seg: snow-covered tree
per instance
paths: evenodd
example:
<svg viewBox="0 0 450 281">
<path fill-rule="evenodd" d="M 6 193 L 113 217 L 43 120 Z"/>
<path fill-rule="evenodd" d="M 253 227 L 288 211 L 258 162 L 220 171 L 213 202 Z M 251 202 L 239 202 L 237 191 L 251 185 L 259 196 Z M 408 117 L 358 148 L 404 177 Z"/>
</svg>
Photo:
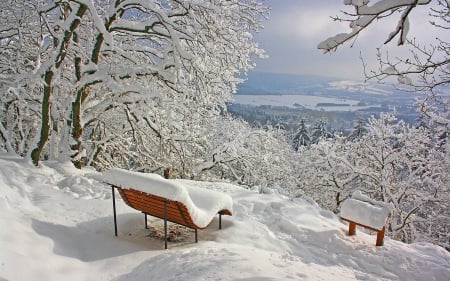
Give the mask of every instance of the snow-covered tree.
<svg viewBox="0 0 450 281">
<path fill-rule="evenodd" d="M 393 76 L 400 84 L 411 86 L 403 89 L 424 92 L 423 98 L 418 102 L 420 112 L 429 119 L 433 126 L 438 126 L 442 134 L 448 135 L 450 131 L 449 95 L 446 89 L 450 82 L 449 58 L 450 48 L 449 36 L 450 24 L 449 18 L 450 8 L 449 2 L 444 0 L 405 1 L 399 0 L 363 0 L 345 0 L 344 4 L 354 7 L 354 11 L 344 11 L 342 16 L 333 17 L 334 21 L 349 22 L 351 31 L 347 33 L 341 33 L 331 37 L 318 44 L 318 48 L 327 52 L 336 50 L 340 46 L 355 39 L 370 26 L 375 25 L 387 18 L 397 18 L 397 23 L 386 36 L 385 45 L 397 38 L 397 45 L 407 45 L 411 51 L 398 56 L 393 57 L 381 48 L 377 48 L 376 52 L 379 64 L 377 69 L 369 69 L 367 64 L 363 63 L 366 78 L 381 81 Z M 425 10 L 429 13 L 427 18 L 422 18 L 424 24 L 428 24 L 429 28 L 439 33 L 438 37 L 429 42 L 421 43 L 415 38 L 408 38 L 408 32 L 415 27 L 410 24 L 410 17 L 416 10 Z"/>
<path fill-rule="evenodd" d="M 322 140 L 318 143 L 304 148 L 299 152 L 296 165 L 298 185 L 301 190 L 295 191 L 294 196 L 302 195 L 303 194 L 312 198 L 324 208 L 337 212 L 341 203 L 350 195 L 355 188 L 358 179 L 351 168 L 351 165 L 352 143 L 346 142 L 344 138 L 337 138 L 333 140 Z"/>
<path fill-rule="evenodd" d="M 444 194 L 448 193 L 448 185 L 441 182 L 444 178 L 438 171 L 442 170 L 442 165 L 435 156 L 442 160 L 442 155 L 434 149 L 432 139 L 427 129 L 423 127 L 416 128 L 402 121 L 398 121 L 394 114 L 381 114 L 380 118 L 369 118 L 369 132 L 357 142 L 353 149 L 354 157 L 346 163 L 351 163 L 352 172 L 358 176 L 359 182 L 359 188 L 374 198 L 381 201 L 391 203 L 395 206 L 389 225 L 388 231 L 392 237 L 407 242 L 416 241 L 430 235 L 426 234 L 428 230 L 423 225 L 424 223 L 440 229 L 440 234 L 447 228 L 437 225 L 448 217 L 442 209 L 447 203 L 448 198 Z M 442 245 L 444 239 L 439 240 L 435 238 L 431 241 Z"/>
<path fill-rule="evenodd" d="M 448 205 L 450 187 L 448 179 L 448 167 L 449 163 L 448 150 L 440 145 L 426 127 L 415 127 L 397 119 L 393 113 L 382 113 L 379 118 L 371 117 L 367 125 L 367 133 L 360 138 L 352 141 L 338 137 L 332 140 L 323 140 L 308 147 L 301 147 L 294 165 L 296 172 L 296 188 L 289 190 L 291 196 L 297 196 L 306 195 L 312 198 L 323 207 L 339 213 L 340 204 L 352 194 L 354 190 L 360 190 L 377 200 L 393 204 L 395 207 L 388 226 L 388 235 L 396 239 L 407 242 L 420 241 L 429 241 L 448 248 L 448 223 L 449 217 L 446 209 Z"/>
<path fill-rule="evenodd" d="M 29 10 L 33 17 L 23 17 L 24 25 L 31 25 L 26 19 L 35 19 L 43 36 L 31 36 L 31 41 L 43 42 L 47 56 L 35 54 L 29 60 L 38 61 L 39 65 L 25 72 L 22 84 L 2 85 L 2 92 L 35 82 L 41 87 L 38 98 L 32 99 L 39 105 L 36 116 L 41 123 L 37 143 L 31 153 L 34 163 L 38 162 L 41 157 L 49 157 L 49 153 L 45 151 L 49 137 L 56 139 L 52 142 L 58 145 L 57 153 L 64 157 L 70 156 L 76 165 L 89 154 L 85 138 L 91 136 L 95 142 L 112 141 L 91 133 L 100 131 L 102 125 L 99 116 L 103 114 L 109 118 L 123 117 L 122 110 L 127 111 L 128 118 L 136 105 L 143 106 L 152 98 L 169 110 L 168 106 L 201 106 L 215 112 L 230 98 L 242 73 L 246 73 L 253 65 L 252 58 L 263 53 L 252 39 L 251 32 L 261 28 L 261 19 L 268 10 L 257 1 L 153 1 L 130 0 L 108 1 L 41 1 Z M 9 17 L 24 8 L 23 3 L 17 3 L 9 8 Z M 141 116 L 129 119 L 131 123 L 142 121 Z M 2 50 L 10 48 L 2 38 Z M 3 124 L 2 136 L 10 134 Z M 12 54 L 20 50 L 15 47 Z M 15 78 L 13 74 L 7 78 Z"/>
<path fill-rule="evenodd" d="M 359 118 L 356 122 L 356 123 L 351 134 L 348 137 L 348 139 L 352 141 L 361 139 L 368 131 L 366 127 L 366 121 L 361 118 Z"/>
<path fill-rule="evenodd" d="M 0 121 L 0 145 L 10 153 L 17 153 L 23 156 L 29 151 L 32 145 L 32 141 L 37 133 L 38 121 L 40 117 L 40 106 L 39 102 L 43 84 L 34 77 L 41 64 L 41 59 L 45 59 L 48 55 L 47 53 L 48 45 L 52 43 L 45 36 L 43 29 L 43 23 L 36 12 L 40 2 L 7 0 L 0 3 Z"/>
<path fill-rule="evenodd" d="M 368 0 L 362 1 L 344 0 L 345 5 L 353 6 L 355 12 L 345 12 L 343 17 L 336 16 L 333 20 L 349 22 L 351 31 L 347 33 L 341 33 L 325 40 L 318 45 L 318 48 L 327 52 L 336 50 L 341 45 L 355 38 L 368 27 L 376 24 L 385 18 L 390 17 L 397 19 L 397 25 L 392 27 L 391 31 L 386 37 L 384 44 L 386 44 L 397 38 L 397 45 L 401 45 L 408 44 L 411 48 L 411 57 L 399 58 L 395 61 L 388 60 L 384 60 L 380 57 L 380 67 L 378 71 L 374 71 L 368 74 L 368 78 L 377 77 L 382 79 L 388 76 L 396 76 L 399 82 L 405 84 L 413 84 L 418 87 L 431 89 L 441 85 L 447 85 L 450 81 L 450 73 L 447 66 L 450 62 L 448 55 L 449 47 L 448 34 L 449 24 L 448 15 L 450 11 L 450 6 L 448 1 L 442 0 L 433 1 L 427 0 L 423 1 L 379 0 L 372 1 Z M 410 26 L 410 17 L 417 9 L 425 9 L 429 12 L 427 20 L 431 28 L 437 29 L 442 35 L 433 42 L 426 46 L 418 45 L 414 39 L 408 38 L 408 32 L 415 26 Z M 419 76 L 414 75 L 415 78 L 421 78 L 413 80 L 407 76 L 419 73 Z"/>
<path fill-rule="evenodd" d="M 369 134 L 360 141 L 360 159 L 374 157 L 367 164 L 373 164 L 372 168 L 359 162 L 368 171 L 374 170 L 378 176 L 365 175 L 366 182 L 379 187 L 378 192 L 371 194 L 384 200 L 388 198 L 397 206 L 390 228 L 394 236 L 405 241 L 412 241 L 421 237 L 435 242 L 448 248 L 448 231 L 448 227 L 442 227 L 442 222 L 447 221 L 444 225 L 448 225 L 448 212 L 439 209 L 449 203 L 444 193 L 448 193 L 448 182 L 441 182 L 447 177 L 438 171 L 446 170 L 447 161 L 443 160 L 444 155 L 448 155 L 448 137 L 450 130 L 449 96 L 446 89 L 450 82 L 449 60 L 450 47 L 448 39 L 450 6 L 448 1 L 441 0 L 433 1 L 413 1 L 389 0 L 359 1 L 345 0 L 344 4 L 353 7 L 353 11 L 343 11 L 343 16 L 335 16 L 333 20 L 350 23 L 351 32 L 334 35 L 318 44 L 318 48 L 326 52 L 334 51 L 341 45 L 355 39 L 370 26 L 376 25 L 386 18 L 397 18 L 397 23 L 386 37 L 385 45 L 397 38 L 397 45 L 406 45 L 411 50 L 393 58 L 383 47 L 375 50 L 379 63 L 377 69 L 370 69 L 363 59 L 363 65 L 366 79 L 375 79 L 382 82 L 393 76 L 404 90 L 421 92 L 425 95 L 418 102 L 418 110 L 427 121 L 417 129 L 395 122 L 389 134 L 385 129 L 390 127 L 386 124 L 382 126 L 373 120 Z M 436 39 L 422 44 L 419 39 L 407 37 L 409 30 L 413 28 L 409 20 L 414 11 L 426 9 L 429 17 L 421 19 L 439 34 Z M 437 235 L 431 234 L 433 228 L 439 229 Z M 383 130 L 391 136 L 380 137 Z M 385 116 L 379 119 L 389 119 Z M 356 170 L 362 174 L 363 170 Z"/>
<path fill-rule="evenodd" d="M 300 121 L 300 122 L 299 126 L 294 136 L 293 141 L 293 146 L 296 152 L 297 151 L 298 151 L 301 146 L 306 146 L 310 145 L 311 142 L 308 129 L 306 125 L 306 121 L 303 117 Z"/>
<path fill-rule="evenodd" d="M 427 136 L 420 130 L 416 130 L 402 121 L 398 122 L 393 114 L 381 114 L 380 119 L 372 118 L 369 121 L 369 133 L 359 141 L 356 152 L 354 171 L 363 179 L 361 189 L 372 197 L 378 200 L 389 203 L 393 203 L 395 207 L 394 213 L 389 226 L 389 231 L 400 232 L 409 224 L 408 220 L 413 213 L 417 211 L 418 206 L 412 202 L 420 202 L 420 198 L 414 198 L 416 194 L 418 185 L 427 168 L 426 156 L 427 150 Z M 407 237 L 403 239 L 410 241 Z"/>
<path fill-rule="evenodd" d="M 329 139 L 333 137 L 333 135 L 329 130 L 327 123 L 325 120 L 320 120 L 312 127 L 311 132 L 311 142 L 317 144 L 320 140 L 324 140 Z"/>
<path fill-rule="evenodd" d="M 248 186 L 258 186 L 261 192 L 265 191 L 266 187 L 285 189 L 291 188 L 294 182 L 295 172 L 291 163 L 294 155 L 291 147 L 286 140 L 284 131 L 271 126 L 252 128 L 245 122 L 238 120 L 231 121 L 227 118 L 214 123 L 209 129 L 212 133 L 209 135 L 205 135 L 205 146 L 207 149 L 204 159 L 195 166 L 196 173 L 198 178 L 218 178 L 227 179 Z"/>
</svg>

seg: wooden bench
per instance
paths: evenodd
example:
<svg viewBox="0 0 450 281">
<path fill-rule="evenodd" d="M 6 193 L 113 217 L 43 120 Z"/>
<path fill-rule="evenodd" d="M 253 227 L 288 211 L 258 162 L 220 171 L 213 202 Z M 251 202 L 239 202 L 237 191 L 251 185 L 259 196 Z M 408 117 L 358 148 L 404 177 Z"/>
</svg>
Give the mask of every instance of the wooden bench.
<svg viewBox="0 0 450 281">
<path fill-rule="evenodd" d="M 377 233 L 376 246 L 382 246 L 384 242 L 385 228 L 386 222 L 390 216 L 394 205 L 383 202 L 376 201 L 364 195 L 360 191 L 356 191 L 352 194 L 352 198 L 345 200 L 341 206 L 341 219 L 349 223 L 349 228 L 348 235 L 351 236 L 356 234 L 356 224 Z"/>
<path fill-rule="evenodd" d="M 113 211 L 114 215 L 114 224 L 115 236 L 117 236 L 117 221 L 115 201 L 115 194 L 114 189 L 117 189 L 122 198 L 127 205 L 143 213 L 145 217 L 145 228 L 147 228 L 147 214 L 164 220 L 164 233 L 165 249 L 167 249 L 167 221 L 188 227 L 195 231 L 195 242 L 198 242 L 197 230 L 207 228 L 205 227 L 200 227 L 194 223 L 186 207 L 183 203 L 154 195 L 145 193 L 141 191 L 133 189 L 126 189 L 110 184 L 112 188 Z M 232 215 L 231 211 L 224 209 L 218 212 L 219 216 L 219 229 L 222 229 L 221 220 L 221 215 Z"/>
<path fill-rule="evenodd" d="M 384 243 L 385 227 L 384 225 L 381 229 L 376 229 L 359 223 L 345 218 L 341 217 L 341 219 L 348 222 L 349 224 L 349 226 L 348 235 L 351 236 L 356 234 L 356 225 L 358 225 L 367 229 L 377 232 L 376 245 L 377 246 L 383 246 Z"/>
<path fill-rule="evenodd" d="M 115 196 L 115 190 L 117 190 L 126 204 L 131 207 L 143 213 L 145 218 L 145 228 L 147 228 L 147 216 L 149 215 L 164 220 L 164 233 L 165 249 L 167 249 L 167 222 L 175 223 L 195 230 L 195 242 L 198 242 L 197 230 L 206 228 L 212 221 L 214 214 L 219 214 L 219 229 L 222 229 L 222 215 L 232 215 L 231 208 L 231 198 L 227 198 L 228 208 L 223 208 L 218 205 L 214 205 L 209 211 L 212 217 L 206 217 L 207 221 L 203 218 L 197 221 L 201 221 L 200 224 L 196 222 L 189 210 L 196 211 L 202 209 L 195 205 L 194 198 L 189 197 L 189 191 L 196 193 L 196 198 L 200 195 L 204 195 L 203 200 L 216 200 L 222 196 L 230 197 L 210 190 L 199 189 L 193 190 L 169 180 L 163 179 L 156 175 L 149 175 L 127 171 L 119 169 L 114 169 L 113 173 L 118 175 L 111 175 L 103 181 L 112 187 L 112 194 L 114 221 L 114 228 L 115 236 L 117 236 L 117 222 Z M 164 194 L 164 187 L 170 190 L 177 192 L 182 195 L 180 200 L 184 200 L 184 202 L 143 191 L 136 188 L 132 188 L 124 187 L 124 184 L 131 175 L 139 178 L 141 185 L 160 186 L 160 190 L 156 188 L 154 193 L 158 193 L 161 190 Z M 124 179 L 119 178 L 123 175 Z"/>
</svg>

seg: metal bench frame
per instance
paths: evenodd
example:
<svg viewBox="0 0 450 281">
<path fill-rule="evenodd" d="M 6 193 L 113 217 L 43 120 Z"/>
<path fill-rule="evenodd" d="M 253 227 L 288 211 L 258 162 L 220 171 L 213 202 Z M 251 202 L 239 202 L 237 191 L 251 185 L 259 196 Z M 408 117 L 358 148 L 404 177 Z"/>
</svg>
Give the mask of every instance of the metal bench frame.
<svg viewBox="0 0 450 281">
<path fill-rule="evenodd" d="M 128 189 L 110 184 L 112 188 L 113 213 L 114 215 L 114 228 L 115 236 L 118 236 L 117 227 L 117 221 L 115 197 L 115 188 L 117 190 L 126 204 L 135 209 L 144 213 L 145 227 L 147 230 L 147 216 L 150 215 L 157 218 L 163 219 L 164 223 L 164 235 L 165 249 L 167 249 L 167 221 L 174 223 L 193 229 L 195 232 L 195 242 L 198 242 L 197 230 L 207 228 L 205 227 L 200 227 L 194 223 L 186 207 L 183 203 L 140 191 L 135 189 Z M 219 216 L 219 229 L 222 229 L 222 215 L 233 215 L 229 210 L 224 209 L 218 212 Z"/>
</svg>

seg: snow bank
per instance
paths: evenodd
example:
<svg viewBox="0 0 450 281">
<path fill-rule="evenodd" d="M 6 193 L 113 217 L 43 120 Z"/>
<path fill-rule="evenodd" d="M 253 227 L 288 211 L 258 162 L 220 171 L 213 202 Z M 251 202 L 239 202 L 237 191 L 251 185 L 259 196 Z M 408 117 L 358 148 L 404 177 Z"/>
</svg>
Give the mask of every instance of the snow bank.
<svg viewBox="0 0 450 281">
<path fill-rule="evenodd" d="M 352 198 L 347 199 L 341 206 L 341 211 L 340 215 L 344 218 L 370 227 L 378 230 L 382 229 L 386 222 L 387 218 L 391 212 L 393 207 L 392 204 L 388 204 L 383 202 L 376 201 L 364 195 L 360 191 L 356 191 L 352 194 Z"/>
<path fill-rule="evenodd" d="M 229 183 L 170 180 L 185 186 L 201 187 L 205 190 L 215 190 L 230 194 L 233 199 L 234 219 L 222 221 L 223 228 L 211 227 L 199 232 L 199 243 L 193 244 L 193 232 L 180 242 L 172 242 L 168 251 L 163 249 L 164 244 L 143 227 L 142 217 L 120 200 L 115 204 L 119 214 L 119 237 L 114 236 L 110 190 L 102 181 L 101 174 L 93 175 L 91 171 L 78 175 L 82 180 L 76 189 L 69 186 L 72 180 L 55 164 L 53 169 L 44 161 L 39 169 L 27 161 L 3 158 L 0 151 L 0 226 L 0 253 L 0 280 L 23 281 L 34 280 L 63 281 L 136 281 L 147 280 L 170 281 L 176 280 L 193 281 L 220 280 L 224 281 L 247 280 L 333 280 L 354 281 L 358 280 L 407 281 L 419 281 L 423 280 L 450 281 L 450 253 L 443 248 L 427 243 L 406 244 L 386 238 L 384 247 L 372 247 L 373 237 L 362 232 L 355 236 L 346 236 L 346 226 L 332 213 L 324 210 L 307 198 L 289 199 L 276 193 L 260 194 L 255 190 L 248 190 Z M 104 196 L 84 196 L 90 192 L 79 190 L 84 187 L 88 190 L 104 190 Z M 156 228 L 163 226 L 160 219 L 149 217 L 149 225 Z M 70 187 L 70 193 L 61 188 L 62 183 Z"/>
<path fill-rule="evenodd" d="M 155 174 L 134 172 L 121 169 L 116 168 L 106 171 L 103 175 L 103 181 L 110 184 L 126 189 L 133 189 L 183 203 L 188 210 L 194 223 L 201 228 L 205 228 L 219 211 L 226 209 L 232 212 L 232 200 L 230 196 L 224 193 L 191 186 L 186 186 L 174 180 L 165 179 L 159 175 Z"/>
</svg>

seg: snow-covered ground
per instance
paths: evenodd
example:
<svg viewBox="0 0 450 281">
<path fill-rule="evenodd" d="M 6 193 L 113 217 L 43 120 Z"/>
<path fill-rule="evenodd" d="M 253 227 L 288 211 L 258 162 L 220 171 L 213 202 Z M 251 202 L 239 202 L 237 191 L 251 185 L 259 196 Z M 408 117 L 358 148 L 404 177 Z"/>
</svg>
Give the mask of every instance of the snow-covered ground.
<svg viewBox="0 0 450 281">
<path fill-rule="evenodd" d="M 199 243 L 195 245 L 193 233 L 180 229 L 181 234 L 174 238 L 178 242 L 169 242 L 169 250 L 164 250 L 164 244 L 160 237 L 162 222 L 156 219 L 149 220 L 149 230 L 144 229 L 143 215 L 125 205 L 118 196 L 117 202 L 119 237 L 114 236 L 112 212 L 111 189 L 100 182 L 101 174 L 89 169 L 79 171 L 66 164 L 46 162 L 38 169 L 18 157 L 0 154 L 0 280 L 222 280 L 450 280 L 450 254 L 442 248 L 426 243 L 408 245 L 386 238 L 384 247 L 375 247 L 375 235 L 364 234 L 358 227 L 356 236 L 346 236 L 347 226 L 330 212 L 323 210 L 306 198 L 290 200 L 276 193 L 263 194 L 226 183 L 210 183 L 179 180 L 183 184 L 218 190 L 228 194 L 233 198 L 233 217 L 223 216 L 223 229 L 219 231 L 217 217 L 207 229 L 199 231 Z M 176 227 L 171 225 L 169 229 L 176 232 Z"/>
<path fill-rule="evenodd" d="M 344 90 L 350 92 L 361 92 L 367 94 L 379 95 L 386 96 L 390 95 L 392 93 L 392 89 L 383 89 L 381 84 L 376 84 L 359 81 L 343 80 L 339 81 L 330 82 L 328 85 L 329 85 L 329 89 L 340 90 Z"/>
</svg>

